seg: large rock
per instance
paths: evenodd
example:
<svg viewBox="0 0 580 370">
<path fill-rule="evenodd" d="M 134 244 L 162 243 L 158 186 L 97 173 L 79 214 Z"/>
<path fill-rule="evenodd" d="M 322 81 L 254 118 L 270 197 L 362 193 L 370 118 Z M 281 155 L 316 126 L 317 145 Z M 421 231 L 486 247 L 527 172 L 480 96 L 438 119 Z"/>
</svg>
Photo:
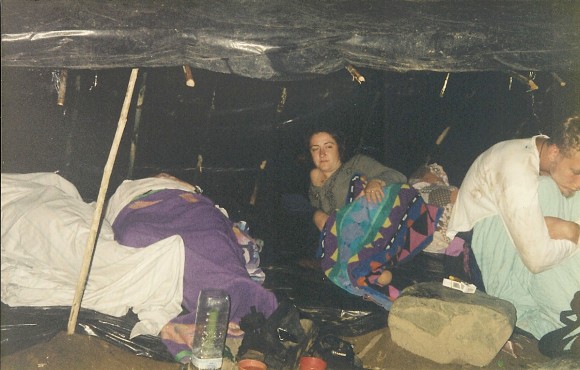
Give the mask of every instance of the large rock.
<svg viewBox="0 0 580 370">
<path fill-rule="evenodd" d="M 395 301 L 389 313 L 388 324 L 394 342 L 408 351 L 442 364 L 456 363 L 485 366 L 491 362 L 512 334 L 516 319 L 516 308 L 509 302 L 491 296 L 479 291 L 471 294 L 444 287 L 440 282 L 418 283 L 406 289 L 402 293 Z"/>
</svg>

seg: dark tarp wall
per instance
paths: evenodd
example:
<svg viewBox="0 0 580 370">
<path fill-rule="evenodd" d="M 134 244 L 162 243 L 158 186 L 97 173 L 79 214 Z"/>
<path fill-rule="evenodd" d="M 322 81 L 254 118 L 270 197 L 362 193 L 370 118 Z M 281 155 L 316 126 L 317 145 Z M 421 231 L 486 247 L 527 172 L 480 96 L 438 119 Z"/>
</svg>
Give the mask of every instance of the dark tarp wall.
<svg viewBox="0 0 580 370">
<path fill-rule="evenodd" d="M 245 218 L 259 235 L 296 248 L 306 248 L 313 243 L 306 200 L 310 160 L 304 142 L 309 129 L 320 125 L 338 128 L 345 132 L 350 151 L 363 152 L 409 175 L 429 157 L 446 169 L 453 184 L 459 185 L 469 165 L 478 154 L 497 141 L 549 131 L 549 124 L 579 106 L 578 74 L 560 74 L 567 86 L 560 86 L 549 72 L 531 74 L 539 88 L 534 91 L 503 72 L 451 73 L 417 72 L 399 73 L 360 69 L 367 81 L 362 84 L 354 83 L 346 69 L 310 80 L 292 81 L 268 81 L 193 69 L 197 83 L 192 89 L 184 84 L 182 68 L 141 68 L 125 131 L 109 188 L 110 192 L 126 177 L 136 178 L 164 171 L 201 185 L 209 196 L 228 209 L 234 218 Z M 130 69 L 69 70 L 65 105 L 57 106 L 57 70 L 2 67 L 2 172 L 58 171 L 76 185 L 86 200 L 95 200 L 121 108 Z M 145 88 L 133 175 L 129 175 L 130 146 L 136 124 L 136 107 L 138 91 Z M 449 125 L 451 130 L 439 148 L 434 144 L 438 136 Z M 249 202 L 258 181 L 257 203 L 252 207 Z M 201 174 L 196 168 L 200 154 L 203 159 Z M 264 160 L 267 167 L 261 173 L 258 168 Z"/>
<path fill-rule="evenodd" d="M 209 192 L 219 187 L 236 198 L 249 200 L 263 160 L 268 162 L 262 176 L 270 176 L 264 186 L 276 186 L 277 193 L 305 192 L 310 164 L 304 138 L 311 127 L 321 125 L 337 127 L 346 133 L 350 150 L 364 152 L 409 175 L 430 155 L 446 167 L 453 183 L 458 184 L 474 156 L 498 140 L 546 131 L 546 125 L 577 104 L 577 82 L 574 74 L 561 75 L 569 83 L 564 87 L 559 86 L 549 73 L 539 73 L 534 77 L 540 88 L 533 92 L 504 73 L 463 73 L 449 75 L 443 97 L 440 92 L 448 75 L 441 73 L 397 73 L 362 70 L 368 81 L 361 85 L 353 82 L 345 70 L 309 81 L 270 82 L 197 70 L 198 82 L 194 89 L 185 86 L 180 68 L 141 69 L 113 180 L 117 182 L 128 176 L 130 143 L 136 121 L 135 108 L 138 89 L 145 89 L 133 177 L 165 170 L 206 185 Z M 91 182 L 79 184 L 86 199 L 96 196 L 100 174 L 110 147 L 129 73 L 127 69 L 70 71 L 65 106 L 58 106 L 55 83 L 59 70 L 15 68 L 2 68 L 2 171 L 63 170 L 85 182 L 83 174 L 90 175 Z M 443 145 L 438 148 L 433 143 L 446 126 L 452 127 Z M 203 158 L 201 175 L 196 168 L 199 155 Z"/>
<path fill-rule="evenodd" d="M 5 0 L 2 4 L 2 66 L 63 67 L 82 69 L 129 67 L 162 67 L 188 64 L 195 68 L 267 80 L 283 80 L 309 78 L 338 71 L 350 63 L 358 67 L 400 72 L 415 71 L 461 72 L 511 70 L 539 70 L 560 71 L 577 69 L 580 58 L 579 2 L 558 0 L 550 1 L 520 0 L 489 1 L 473 0 L 356 1 L 352 0 L 312 1 L 263 0 L 253 1 L 201 1 L 183 0 L 89 1 L 55 0 L 51 1 Z"/>
</svg>

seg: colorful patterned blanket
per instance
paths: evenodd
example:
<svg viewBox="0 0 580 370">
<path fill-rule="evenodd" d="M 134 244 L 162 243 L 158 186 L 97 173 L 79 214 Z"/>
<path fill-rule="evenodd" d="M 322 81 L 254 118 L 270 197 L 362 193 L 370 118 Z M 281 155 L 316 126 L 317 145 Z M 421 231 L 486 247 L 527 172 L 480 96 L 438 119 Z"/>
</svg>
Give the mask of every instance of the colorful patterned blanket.
<svg viewBox="0 0 580 370">
<path fill-rule="evenodd" d="M 388 285 L 381 285 L 377 280 L 383 271 L 390 270 L 399 265 L 409 261 L 430 243 L 443 209 L 426 203 L 412 186 L 405 184 L 391 184 L 384 188 L 385 197 L 382 202 L 376 204 L 369 202 L 362 196 L 331 214 L 321 234 L 320 251 L 322 256 L 321 265 L 327 277 L 337 285 L 351 293 L 371 300 L 389 310 L 394 300 L 405 286 L 395 279 Z"/>
</svg>

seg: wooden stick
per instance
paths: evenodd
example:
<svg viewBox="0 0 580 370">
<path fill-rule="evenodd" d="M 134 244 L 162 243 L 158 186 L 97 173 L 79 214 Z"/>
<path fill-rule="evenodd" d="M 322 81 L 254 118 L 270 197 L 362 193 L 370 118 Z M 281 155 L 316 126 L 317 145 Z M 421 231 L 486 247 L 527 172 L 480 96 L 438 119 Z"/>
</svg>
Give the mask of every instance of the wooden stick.
<svg viewBox="0 0 580 370">
<path fill-rule="evenodd" d="M 443 141 L 447 135 L 451 127 L 452 126 L 447 126 L 438 137 L 436 141 L 436 145 L 439 146 Z"/>
<path fill-rule="evenodd" d="M 106 194 L 113 167 L 118 150 L 126 123 L 134 88 L 138 73 L 138 68 L 134 68 L 131 73 L 125 98 L 110 152 L 105 166 L 97 200 L 92 223 L 87 242 L 85 253 L 75 294 L 68 323 L 68 334 L 74 334 L 75 328 L 88 275 L 96 242 L 96 238 L 99 227 Z"/>
<path fill-rule="evenodd" d="M 561 79 L 555 72 L 551 72 L 551 75 L 561 87 L 565 87 L 566 86 L 566 82 Z"/>
<path fill-rule="evenodd" d="M 194 185 L 199 185 L 203 169 L 203 156 L 200 154 L 198 154 L 197 158 L 197 162 L 194 175 Z"/>
<path fill-rule="evenodd" d="M 444 83 L 439 95 L 442 99 L 443 98 L 447 87 L 448 82 L 450 75 L 450 73 L 447 73 Z"/>
<path fill-rule="evenodd" d="M 518 81 L 526 85 L 530 88 L 530 91 L 534 91 L 538 89 L 538 87 L 533 80 L 513 71 L 510 71 L 510 75 Z"/>
<path fill-rule="evenodd" d="M 190 87 L 194 87 L 195 86 L 195 82 L 192 76 L 192 74 L 191 69 L 189 65 L 183 65 L 184 74 L 185 74 L 186 85 Z"/>
<path fill-rule="evenodd" d="M 80 106 L 81 86 L 81 76 L 77 74 L 75 77 L 75 93 L 71 109 L 71 113 L 64 116 L 68 116 L 67 126 L 69 126 L 67 133 L 67 138 L 65 150 L 65 167 L 68 168 L 70 167 L 72 161 L 73 145 L 74 135 L 76 131 L 77 124 Z"/>
<path fill-rule="evenodd" d="M 260 165 L 258 175 L 255 181 L 253 192 L 250 199 L 249 203 L 254 206 L 256 203 L 257 195 L 259 186 L 260 178 L 266 166 L 267 162 L 266 160 L 263 160 Z"/>
<path fill-rule="evenodd" d="M 58 92 L 57 105 L 62 106 L 64 105 L 65 100 L 66 88 L 68 72 L 67 69 L 61 69 L 59 77 L 59 87 Z"/>
<path fill-rule="evenodd" d="M 435 145 L 433 149 L 427 156 L 425 160 L 425 165 L 428 165 L 431 160 L 432 157 L 436 152 L 447 135 L 451 127 L 452 126 L 447 126 L 438 137 L 436 140 Z"/>
<path fill-rule="evenodd" d="M 134 122 L 133 133 L 131 140 L 129 167 L 127 176 L 128 180 L 133 178 L 134 166 L 139 138 L 139 134 L 141 117 L 142 109 L 144 101 L 146 88 L 147 72 L 143 72 L 141 80 L 141 86 L 138 93 L 138 97 L 135 112 Z"/>
<path fill-rule="evenodd" d="M 283 111 L 287 98 L 287 91 L 286 87 L 283 87 L 281 94 L 280 100 L 276 110 L 277 113 L 281 113 Z"/>
<path fill-rule="evenodd" d="M 366 81 L 365 80 L 364 76 L 361 75 L 355 67 L 350 64 L 349 64 L 345 66 L 345 67 L 353 77 L 353 81 L 357 81 L 360 85 L 361 84 Z"/>
<path fill-rule="evenodd" d="M 358 354 L 358 358 L 362 358 L 361 359 L 366 355 L 368 351 L 374 347 L 381 338 L 383 334 L 378 334 L 371 339 L 362 351 Z"/>
</svg>

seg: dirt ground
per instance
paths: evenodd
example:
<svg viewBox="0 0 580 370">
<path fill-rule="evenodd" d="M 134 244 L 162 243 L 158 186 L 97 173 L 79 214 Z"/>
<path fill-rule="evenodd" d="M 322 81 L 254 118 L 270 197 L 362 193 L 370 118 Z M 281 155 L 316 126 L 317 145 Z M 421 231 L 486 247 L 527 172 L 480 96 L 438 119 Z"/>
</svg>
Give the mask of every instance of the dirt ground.
<svg viewBox="0 0 580 370">
<path fill-rule="evenodd" d="M 48 341 L 1 358 L 0 368 L 7 370 L 48 369 L 108 370 L 110 369 L 155 370 L 187 369 L 187 366 L 176 363 L 162 362 L 134 355 L 126 350 L 110 344 L 98 338 L 79 334 L 69 335 L 63 332 Z M 556 362 L 542 355 L 537 348 L 537 342 L 520 335 L 513 336 L 517 349 L 517 358 L 501 351 L 485 368 L 462 364 L 449 364 L 443 365 L 415 355 L 399 347 L 391 341 L 389 329 L 385 328 L 352 338 L 343 338 L 354 345 L 355 352 L 362 361 L 365 369 L 448 369 L 452 370 L 485 369 L 580 369 L 580 363 L 565 361 Z M 226 342 L 234 354 L 241 341 L 241 339 Z M 229 360 L 224 360 L 223 370 L 237 369 L 236 364 Z"/>
<path fill-rule="evenodd" d="M 26 370 L 30 369 L 55 370 L 99 370 L 120 369 L 143 370 L 185 370 L 189 367 L 173 362 L 163 362 L 136 355 L 128 350 L 109 343 L 102 339 L 84 334 L 69 335 L 62 331 L 50 340 L 8 355 L 1 354 L 0 363 L 0 370 Z M 353 345 L 355 353 L 366 370 L 396 369 L 427 370 L 513 369 L 539 369 L 580 370 L 580 359 L 571 359 L 565 358 L 553 360 L 539 353 L 537 340 L 518 334 L 512 335 L 516 357 L 506 352 L 500 351 L 488 365 L 484 367 L 462 364 L 439 364 L 431 360 L 415 355 L 392 342 L 389 328 L 387 327 L 358 336 L 341 338 Z M 330 284 L 321 284 L 319 272 L 309 269 L 290 268 L 269 270 L 270 278 L 276 277 L 273 285 L 290 286 L 293 281 L 300 286 L 292 291 L 321 300 L 328 296 L 337 296 L 342 300 L 348 299 L 349 295 Z M 237 354 L 242 339 L 227 339 L 226 344 L 232 354 Z M 237 364 L 226 358 L 221 370 L 237 370 Z M 297 280 L 290 274 L 298 274 L 301 279 Z M 276 283 L 284 279 L 286 285 Z M 297 300 L 306 298 L 297 295 Z M 325 287 L 332 290 L 321 291 Z"/>
</svg>

